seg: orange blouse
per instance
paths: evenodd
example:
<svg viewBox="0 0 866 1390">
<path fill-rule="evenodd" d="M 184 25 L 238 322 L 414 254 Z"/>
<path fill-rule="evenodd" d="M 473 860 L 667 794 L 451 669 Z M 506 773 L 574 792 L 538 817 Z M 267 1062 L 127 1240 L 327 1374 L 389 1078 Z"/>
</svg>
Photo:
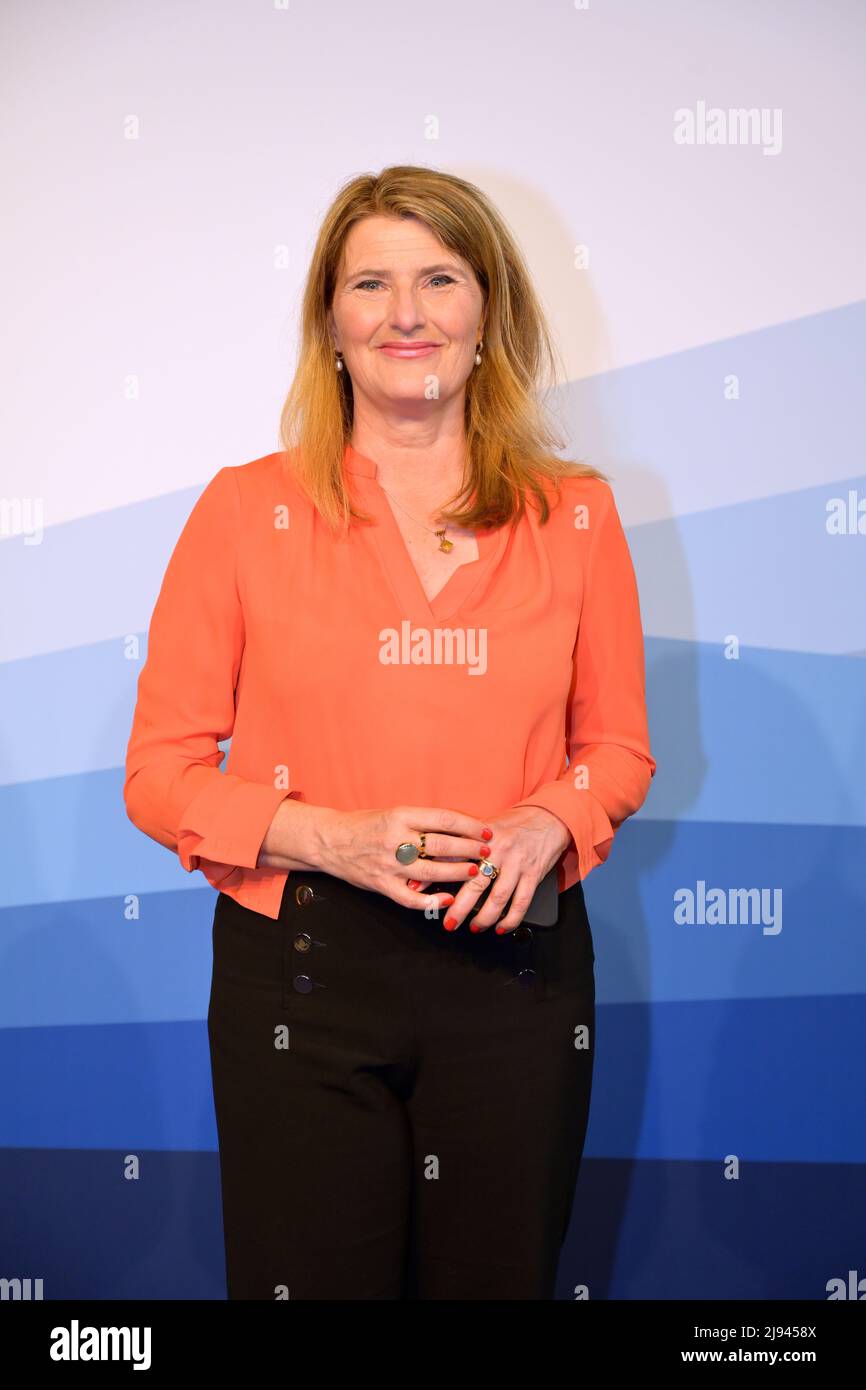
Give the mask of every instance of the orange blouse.
<svg viewBox="0 0 866 1390">
<path fill-rule="evenodd" d="M 477 532 L 479 558 L 458 568 L 429 602 L 377 476 L 377 465 L 349 445 L 344 460 L 347 482 L 374 525 L 354 521 L 344 536 L 332 533 L 292 478 L 283 452 L 219 470 L 194 505 L 170 559 L 152 617 L 126 760 L 124 802 L 133 823 L 242 905 L 277 919 L 288 872 L 256 866 L 262 841 L 283 797 L 346 811 L 406 804 L 453 808 L 485 820 L 514 805 L 546 807 L 565 822 L 574 840 L 558 862 L 560 892 L 606 860 L 617 827 L 642 805 L 656 768 L 648 740 L 642 627 L 634 569 L 611 489 L 599 478 L 568 477 L 544 527 L 532 503 L 516 526 Z M 219 742 L 232 736 L 226 769 Z"/>
</svg>

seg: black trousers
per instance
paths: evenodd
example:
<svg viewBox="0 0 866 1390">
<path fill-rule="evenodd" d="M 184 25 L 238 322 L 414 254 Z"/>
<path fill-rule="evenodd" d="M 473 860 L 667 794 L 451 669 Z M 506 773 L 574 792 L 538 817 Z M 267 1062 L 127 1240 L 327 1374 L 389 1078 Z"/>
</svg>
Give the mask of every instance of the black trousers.
<svg viewBox="0 0 866 1390">
<path fill-rule="evenodd" d="M 445 932 L 441 921 L 322 872 L 290 873 L 276 922 L 219 893 L 213 922 L 213 968 L 208 1027 L 220 1160 L 229 1299 L 369 1300 L 374 1299 L 553 1299 L 558 1259 L 570 1218 L 588 1118 L 595 1032 L 594 950 L 580 882 L 560 895 L 557 925 L 470 933 L 471 914 L 455 932 Z"/>
</svg>

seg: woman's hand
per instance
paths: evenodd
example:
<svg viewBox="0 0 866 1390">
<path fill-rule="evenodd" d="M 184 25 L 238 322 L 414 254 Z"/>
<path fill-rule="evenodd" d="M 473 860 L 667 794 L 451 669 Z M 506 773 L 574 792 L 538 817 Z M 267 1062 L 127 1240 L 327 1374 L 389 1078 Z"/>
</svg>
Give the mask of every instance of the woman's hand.
<svg viewBox="0 0 866 1390">
<path fill-rule="evenodd" d="M 554 814 L 541 807 L 519 807 L 489 821 L 493 834 L 489 857 L 500 871 L 493 881 L 480 874 L 469 876 L 456 895 L 443 924 L 448 930 L 455 930 L 489 887 L 487 897 L 473 919 L 471 929 L 475 931 L 486 929 L 495 924 L 498 934 L 513 929 L 519 925 L 532 900 L 537 886 L 573 841 L 568 827 Z M 499 922 L 499 917 L 513 892 L 514 898 L 506 916 Z M 426 882 L 428 867 L 426 859 L 415 864 L 422 864 Z"/>
<path fill-rule="evenodd" d="M 489 853 L 487 843 L 490 833 L 483 821 L 449 809 L 409 806 L 353 812 L 330 810 L 318 817 L 315 861 L 322 871 L 384 895 L 403 906 L 427 909 L 448 907 L 457 900 L 449 893 L 426 893 L 407 885 L 421 871 L 426 885 L 464 880 L 478 873 L 477 861 Z M 426 858 L 419 858 L 409 865 L 402 865 L 395 857 L 396 847 L 403 842 L 418 843 L 424 831 Z"/>
</svg>

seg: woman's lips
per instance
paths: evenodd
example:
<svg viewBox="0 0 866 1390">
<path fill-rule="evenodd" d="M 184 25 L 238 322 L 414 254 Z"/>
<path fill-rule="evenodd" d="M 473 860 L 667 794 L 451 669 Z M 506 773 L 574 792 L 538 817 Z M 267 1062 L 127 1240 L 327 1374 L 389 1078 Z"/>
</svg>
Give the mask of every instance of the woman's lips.
<svg viewBox="0 0 866 1390">
<path fill-rule="evenodd" d="M 385 345 L 378 350 L 391 357 L 400 358 L 416 358 L 426 356 L 438 350 L 439 344 L 408 344 L 406 345 Z"/>
</svg>

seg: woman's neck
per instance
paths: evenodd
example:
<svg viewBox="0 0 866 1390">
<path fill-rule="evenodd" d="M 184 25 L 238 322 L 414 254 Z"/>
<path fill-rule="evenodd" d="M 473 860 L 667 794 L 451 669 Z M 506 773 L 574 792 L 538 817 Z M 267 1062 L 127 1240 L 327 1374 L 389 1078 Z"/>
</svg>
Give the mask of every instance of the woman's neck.
<svg viewBox="0 0 866 1390">
<path fill-rule="evenodd" d="M 377 466 L 377 480 L 383 488 L 408 506 L 415 505 L 429 510 L 441 505 L 455 494 L 462 484 L 466 455 L 465 439 L 462 434 L 400 440 L 364 427 L 362 422 L 356 422 L 352 438 L 353 447 L 362 455 L 374 461 Z"/>
</svg>

